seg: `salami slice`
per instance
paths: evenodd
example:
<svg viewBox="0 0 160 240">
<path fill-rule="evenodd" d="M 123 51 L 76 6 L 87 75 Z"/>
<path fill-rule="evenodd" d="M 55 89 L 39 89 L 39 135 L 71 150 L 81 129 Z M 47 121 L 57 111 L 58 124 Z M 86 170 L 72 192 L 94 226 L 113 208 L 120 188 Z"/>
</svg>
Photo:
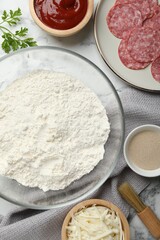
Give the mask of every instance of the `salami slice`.
<svg viewBox="0 0 160 240">
<path fill-rule="evenodd" d="M 109 30 L 118 38 L 125 38 L 128 34 L 129 31 L 135 27 L 143 26 L 142 25 L 142 16 L 140 11 L 135 7 L 130 4 L 119 4 L 112 7 L 107 16 L 107 22 Z"/>
<path fill-rule="evenodd" d="M 127 48 L 132 58 L 137 61 L 140 62 L 144 63 L 145 62 L 150 62 L 154 60 L 159 55 L 160 49 L 160 31 L 157 31 L 151 28 L 145 27 L 141 27 L 143 28 L 138 28 L 133 30 L 130 35 L 128 41 L 128 46 Z"/>
<path fill-rule="evenodd" d="M 150 8 L 151 14 L 149 15 L 153 15 L 155 11 L 156 13 L 158 5 L 158 0 L 148 0 Z"/>
<path fill-rule="evenodd" d="M 144 20 L 148 18 L 149 15 L 150 17 L 151 12 L 150 5 L 149 1 L 153 2 L 156 0 L 116 0 L 116 4 L 131 4 L 137 8 L 141 13 L 142 15 L 142 19 Z"/>
<path fill-rule="evenodd" d="M 151 72 L 154 79 L 160 83 L 160 56 L 152 62 L 151 68 Z"/>
<path fill-rule="evenodd" d="M 143 25 L 144 26 L 149 27 L 153 29 L 158 30 L 160 29 L 160 7 L 157 7 L 156 13 L 150 18 L 148 20 L 147 18 Z"/>
<path fill-rule="evenodd" d="M 130 55 L 127 49 L 128 41 L 127 39 L 123 39 L 125 40 L 121 40 L 118 50 L 119 57 L 121 61 L 127 68 L 135 70 L 138 70 L 146 68 L 150 63 L 151 62 L 147 63 L 141 63 L 134 60 Z"/>
</svg>

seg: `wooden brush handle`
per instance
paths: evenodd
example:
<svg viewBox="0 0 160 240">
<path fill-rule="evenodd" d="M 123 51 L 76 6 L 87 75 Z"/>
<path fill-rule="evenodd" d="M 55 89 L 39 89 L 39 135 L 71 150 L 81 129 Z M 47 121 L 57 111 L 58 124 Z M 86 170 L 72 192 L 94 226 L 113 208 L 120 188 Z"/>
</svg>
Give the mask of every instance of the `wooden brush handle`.
<svg viewBox="0 0 160 240">
<path fill-rule="evenodd" d="M 118 188 L 123 198 L 136 210 L 139 217 L 150 232 L 155 238 L 160 239 L 160 221 L 149 207 L 144 204 L 139 197 L 132 187 L 132 186 L 125 182 Z"/>
<path fill-rule="evenodd" d="M 152 210 L 148 207 L 146 207 L 142 212 L 138 213 L 138 215 L 139 217 L 148 229 L 152 235 L 153 236 L 158 239 L 160 239 L 160 221 L 156 216 Z"/>
</svg>

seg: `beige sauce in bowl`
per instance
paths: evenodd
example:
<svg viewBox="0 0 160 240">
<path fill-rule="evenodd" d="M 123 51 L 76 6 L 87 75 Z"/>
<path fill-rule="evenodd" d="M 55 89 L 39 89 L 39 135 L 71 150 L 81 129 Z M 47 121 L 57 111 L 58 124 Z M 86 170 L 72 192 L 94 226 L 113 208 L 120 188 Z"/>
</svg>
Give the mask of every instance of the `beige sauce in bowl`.
<svg viewBox="0 0 160 240">
<path fill-rule="evenodd" d="M 144 130 L 140 132 L 139 132 L 133 136 L 129 142 L 127 152 L 128 158 L 129 156 L 130 161 L 139 167 L 146 170 L 154 170 L 160 168 L 160 131 L 152 130 Z"/>
</svg>

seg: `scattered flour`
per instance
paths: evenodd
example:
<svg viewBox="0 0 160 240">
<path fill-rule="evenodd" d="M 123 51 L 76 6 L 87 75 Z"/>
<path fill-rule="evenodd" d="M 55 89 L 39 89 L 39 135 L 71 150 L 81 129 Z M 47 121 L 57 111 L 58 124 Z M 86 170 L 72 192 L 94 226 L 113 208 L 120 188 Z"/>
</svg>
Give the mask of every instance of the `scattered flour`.
<svg viewBox="0 0 160 240">
<path fill-rule="evenodd" d="M 63 73 L 58 73 L 46 71 L 33 72 L 33 73 L 15 81 L 4 91 L 0 93 L 0 174 L 11 178 L 26 186 L 33 187 L 38 187 L 45 191 L 63 189 L 75 180 L 90 172 L 98 163 L 103 158 L 104 152 L 104 145 L 108 137 L 110 129 L 110 125 L 104 108 L 96 95 L 79 81 L 70 76 Z"/>
</svg>

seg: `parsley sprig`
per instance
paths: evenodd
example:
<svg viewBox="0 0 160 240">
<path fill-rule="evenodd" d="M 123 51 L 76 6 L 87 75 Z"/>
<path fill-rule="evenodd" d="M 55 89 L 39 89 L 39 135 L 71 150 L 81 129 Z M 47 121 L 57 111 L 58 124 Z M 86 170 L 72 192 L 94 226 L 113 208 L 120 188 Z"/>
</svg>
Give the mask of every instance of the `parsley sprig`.
<svg viewBox="0 0 160 240">
<path fill-rule="evenodd" d="M 28 28 L 24 27 L 21 27 L 20 30 L 13 32 L 5 26 L 8 24 L 10 26 L 12 26 L 17 25 L 18 21 L 19 23 L 21 19 L 20 18 L 22 14 L 20 9 L 19 7 L 16 11 L 10 10 L 8 13 L 5 9 L 1 17 L 2 21 L 0 23 L 0 30 L 2 33 L 2 35 L 3 41 L 1 45 L 3 50 L 7 53 L 8 53 L 12 50 L 15 51 L 20 48 L 24 48 L 28 47 L 37 46 L 37 44 L 35 40 L 33 38 L 27 37 L 28 32 Z"/>
</svg>

